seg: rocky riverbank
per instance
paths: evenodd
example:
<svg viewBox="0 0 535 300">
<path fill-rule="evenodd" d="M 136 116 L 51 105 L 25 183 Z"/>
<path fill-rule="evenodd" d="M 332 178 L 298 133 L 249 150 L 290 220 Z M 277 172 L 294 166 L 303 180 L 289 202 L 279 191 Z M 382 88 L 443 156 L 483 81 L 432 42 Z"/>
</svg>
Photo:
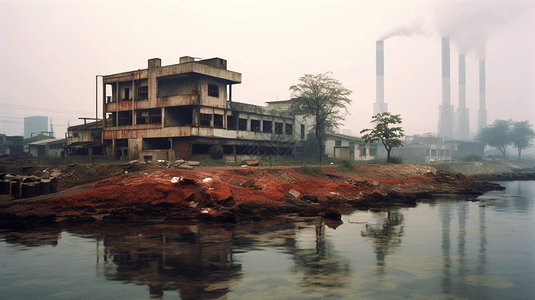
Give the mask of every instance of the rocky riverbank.
<svg viewBox="0 0 535 300">
<path fill-rule="evenodd" d="M 418 201 L 451 195 L 461 196 L 470 201 L 488 191 L 502 189 L 499 185 L 482 181 L 456 172 L 440 171 L 425 165 L 362 164 L 353 166 L 352 170 L 342 169 L 337 166 L 311 167 L 242 167 L 198 167 L 193 170 L 171 170 L 164 167 L 124 165 L 122 171 L 116 166 L 108 166 L 109 170 L 98 170 L 94 172 L 114 175 L 98 182 L 88 183 L 65 189 L 56 194 L 18 200 L 0 202 L 0 228 L 22 229 L 44 224 L 63 223 L 107 222 L 158 222 L 188 220 L 230 223 L 260 220 L 283 214 L 292 214 L 305 217 L 321 217 L 339 222 L 341 214 L 357 209 L 379 210 L 390 206 L 415 206 Z M 62 176 L 58 175 L 60 186 Z"/>
</svg>

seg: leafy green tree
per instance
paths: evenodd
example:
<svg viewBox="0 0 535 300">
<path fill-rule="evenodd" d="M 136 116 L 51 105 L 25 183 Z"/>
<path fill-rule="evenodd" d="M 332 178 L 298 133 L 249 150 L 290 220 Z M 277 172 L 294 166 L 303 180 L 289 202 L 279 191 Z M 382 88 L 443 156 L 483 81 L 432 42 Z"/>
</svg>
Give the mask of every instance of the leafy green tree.
<svg viewBox="0 0 535 300">
<path fill-rule="evenodd" d="M 518 153 L 518 160 L 521 160 L 521 153 L 523 149 L 533 146 L 533 140 L 535 137 L 535 132 L 532 128 L 532 124 L 529 123 L 529 121 L 521 121 L 519 122 L 514 122 L 512 132 L 511 138 L 513 147 L 517 149 Z"/>
<path fill-rule="evenodd" d="M 506 159 L 506 151 L 507 147 L 513 143 L 512 132 L 512 128 L 513 124 L 512 120 L 495 120 L 492 125 L 481 129 L 476 138 L 476 140 L 486 144 L 499 150 L 502 154 L 504 159 Z"/>
<path fill-rule="evenodd" d="M 298 84 L 290 86 L 292 102 L 290 112 L 294 115 L 303 117 L 305 119 L 312 119 L 314 123 L 313 127 L 318 144 L 320 162 L 324 155 L 324 133 L 334 132 L 345 118 L 348 113 L 347 106 L 353 101 L 347 97 L 353 92 L 343 87 L 338 80 L 334 79 L 330 76 L 330 72 L 316 75 L 306 74 L 300 78 Z"/>
<path fill-rule="evenodd" d="M 403 146 L 402 142 L 400 138 L 404 136 L 404 130 L 400 127 L 390 127 L 393 125 L 401 124 L 402 120 L 400 115 L 393 115 L 390 112 L 380 113 L 372 117 L 371 123 L 375 124 L 375 127 L 371 129 L 363 129 L 360 134 L 367 133 L 361 137 L 367 143 L 371 143 L 379 141 L 383 144 L 387 152 L 387 164 L 391 161 L 390 155 L 392 148 Z"/>
</svg>

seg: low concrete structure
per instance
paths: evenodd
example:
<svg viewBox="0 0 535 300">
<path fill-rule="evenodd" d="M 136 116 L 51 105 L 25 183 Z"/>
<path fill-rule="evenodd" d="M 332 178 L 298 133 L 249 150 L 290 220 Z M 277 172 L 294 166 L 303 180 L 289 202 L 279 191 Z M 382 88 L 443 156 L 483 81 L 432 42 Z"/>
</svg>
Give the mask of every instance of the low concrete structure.
<svg viewBox="0 0 535 300">
<path fill-rule="evenodd" d="M 325 134 L 325 156 L 345 159 L 349 159 L 357 161 L 367 161 L 385 157 L 385 150 L 377 143 L 365 143 L 362 139 L 358 137 L 340 134 Z"/>
<path fill-rule="evenodd" d="M 67 138 L 61 139 L 57 139 L 53 138 L 51 139 L 47 139 L 38 141 L 28 144 L 28 151 L 31 155 L 36 156 L 43 156 L 64 157 L 64 148 L 67 143 Z"/>
</svg>

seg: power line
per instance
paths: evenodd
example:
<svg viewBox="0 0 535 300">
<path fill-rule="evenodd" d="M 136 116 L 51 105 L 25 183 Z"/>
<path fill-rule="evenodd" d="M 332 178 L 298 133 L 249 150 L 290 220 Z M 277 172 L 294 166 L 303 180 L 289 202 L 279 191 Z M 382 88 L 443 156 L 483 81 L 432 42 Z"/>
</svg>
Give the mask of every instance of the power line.
<svg viewBox="0 0 535 300">
<path fill-rule="evenodd" d="M 57 112 L 66 113 L 87 114 L 91 114 L 94 112 L 84 111 L 78 111 L 66 110 L 58 109 L 44 108 L 40 108 L 32 106 L 28 106 L 18 105 L 12 104 L 0 103 L 0 107 L 4 107 L 14 109 L 20 109 L 37 111 L 48 112 Z"/>
</svg>

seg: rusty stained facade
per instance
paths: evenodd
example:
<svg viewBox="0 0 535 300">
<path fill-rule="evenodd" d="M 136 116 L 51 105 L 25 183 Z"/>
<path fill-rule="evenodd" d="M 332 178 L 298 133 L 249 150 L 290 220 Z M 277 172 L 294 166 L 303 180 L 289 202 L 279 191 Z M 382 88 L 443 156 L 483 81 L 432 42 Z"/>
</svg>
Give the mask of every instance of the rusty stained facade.
<svg viewBox="0 0 535 300">
<path fill-rule="evenodd" d="M 227 70 L 227 61 L 220 58 L 197 60 L 187 56 L 180 58 L 180 64 L 162 66 L 159 58 L 149 59 L 147 69 L 133 71 L 103 76 L 103 143 L 111 146 L 111 154 L 117 159 L 139 159 L 147 161 L 189 158 L 209 153 L 210 146 L 222 145 L 226 159 L 235 160 L 260 155 L 292 155 L 295 139 L 300 136 L 295 119 L 281 111 L 274 110 L 272 105 L 268 107 L 232 102 L 232 85 L 241 83 L 241 74 Z"/>
</svg>

